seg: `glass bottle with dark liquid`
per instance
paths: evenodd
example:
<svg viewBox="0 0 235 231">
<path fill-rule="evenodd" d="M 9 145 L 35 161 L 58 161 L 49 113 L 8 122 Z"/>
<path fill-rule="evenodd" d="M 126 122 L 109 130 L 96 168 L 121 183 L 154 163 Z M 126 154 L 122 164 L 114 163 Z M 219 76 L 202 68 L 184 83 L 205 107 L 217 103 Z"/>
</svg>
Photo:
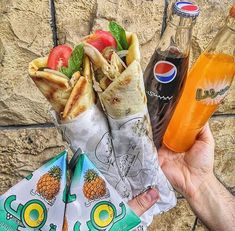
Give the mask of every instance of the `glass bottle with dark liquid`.
<svg viewBox="0 0 235 231">
<path fill-rule="evenodd" d="M 172 8 L 172 12 L 165 31 L 144 73 L 145 86 L 148 104 L 148 109 L 150 116 L 152 126 L 154 143 L 158 149 L 161 145 L 164 133 L 170 120 L 182 90 L 187 73 L 188 68 L 190 44 L 191 44 L 192 29 L 199 12 L 198 6 L 190 2 L 176 2 Z"/>
</svg>

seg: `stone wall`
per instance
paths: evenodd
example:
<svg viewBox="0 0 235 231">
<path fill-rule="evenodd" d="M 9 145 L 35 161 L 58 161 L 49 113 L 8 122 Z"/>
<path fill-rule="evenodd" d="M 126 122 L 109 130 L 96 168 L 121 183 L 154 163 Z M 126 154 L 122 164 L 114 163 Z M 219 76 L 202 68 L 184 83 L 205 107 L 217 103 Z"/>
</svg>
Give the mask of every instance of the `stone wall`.
<svg viewBox="0 0 235 231">
<path fill-rule="evenodd" d="M 49 0 L 0 0 L 0 118 L 0 194 L 4 192 L 30 172 L 38 167 L 45 161 L 64 148 L 66 144 L 54 126 L 48 113 L 49 105 L 27 74 L 28 63 L 34 58 L 48 54 L 53 44 L 50 22 Z M 82 37 L 99 28 L 106 28 L 108 21 L 113 19 L 124 26 L 127 30 L 137 32 L 140 41 L 142 56 L 142 65 L 144 69 L 155 47 L 159 40 L 164 4 L 163 0 L 81 0 L 55 0 L 59 39 L 60 43 L 68 43 L 74 45 Z M 215 172 L 218 177 L 231 191 L 235 192 L 235 104 L 235 83 L 228 96 L 218 110 L 215 116 L 209 121 L 216 141 Z M 202 11 L 194 29 L 191 61 L 194 61 L 220 28 L 233 0 L 197 0 Z M 191 230 L 195 220 L 195 216 L 184 199 L 179 195 L 178 206 L 169 212 L 156 217 L 149 230 Z M 196 230 L 206 230 L 201 223 L 197 221 Z"/>
</svg>

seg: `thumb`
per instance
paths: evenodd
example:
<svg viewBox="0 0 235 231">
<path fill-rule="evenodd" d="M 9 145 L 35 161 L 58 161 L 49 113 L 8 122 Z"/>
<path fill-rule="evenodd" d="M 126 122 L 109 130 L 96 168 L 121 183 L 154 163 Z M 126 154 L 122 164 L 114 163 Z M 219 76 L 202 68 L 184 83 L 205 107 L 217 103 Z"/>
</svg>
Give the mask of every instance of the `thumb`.
<svg viewBox="0 0 235 231">
<path fill-rule="evenodd" d="M 209 123 L 207 122 L 199 134 L 197 138 L 197 140 L 198 140 L 202 141 L 211 146 L 212 146 L 216 145 L 214 144 L 214 140 L 211 130 L 210 131 Z"/>
<path fill-rule="evenodd" d="M 135 198 L 128 202 L 128 204 L 135 213 L 139 216 L 141 215 L 149 209 L 156 203 L 159 198 L 159 194 L 157 190 L 158 189 L 152 188 L 150 189 L 136 197 Z"/>
</svg>

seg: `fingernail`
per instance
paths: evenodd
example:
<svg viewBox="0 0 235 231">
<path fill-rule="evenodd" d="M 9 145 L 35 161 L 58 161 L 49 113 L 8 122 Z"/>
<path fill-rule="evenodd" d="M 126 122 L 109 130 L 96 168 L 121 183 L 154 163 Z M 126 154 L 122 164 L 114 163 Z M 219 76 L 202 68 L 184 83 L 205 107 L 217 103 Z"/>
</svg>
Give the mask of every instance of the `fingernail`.
<svg viewBox="0 0 235 231">
<path fill-rule="evenodd" d="M 158 200 L 159 199 L 159 195 L 158 191 L 154 188 L 149 189 L 147 192 L 146 192 L 144 196 L 145 196 L 145 199 L 149 202 L 153 202 Z"/>
</svg>

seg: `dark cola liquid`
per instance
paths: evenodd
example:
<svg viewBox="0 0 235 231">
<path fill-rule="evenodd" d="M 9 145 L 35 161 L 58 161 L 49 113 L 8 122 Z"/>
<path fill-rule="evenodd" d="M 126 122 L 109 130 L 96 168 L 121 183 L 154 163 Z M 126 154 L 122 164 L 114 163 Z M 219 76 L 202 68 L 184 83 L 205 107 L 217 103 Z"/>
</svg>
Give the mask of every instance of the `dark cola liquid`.
<svg viewBox="0 0 235 231">
<path fill-rule="evenodd" d="M 176 49 L 172 49 L 166 52 L 161 52 L 158 50 L 156 50 L 151 59 L 144 73 L 145 87 L 147 99 L 148 109 L 150 116 L 152 126 L 154 143 L 157 148 L 161 146 L 164 133 L 170 120 L 173 113 L 178 100 L 181 94 L 185 79 L 187 74 L 189 57 L 185 56 L 180 53 Z M 158 61 L 167 61 L 175 65 L 177 72 L 176 76 L 171 82 L 165 83 L 161 83 L 155 78 L 153 69 Z"/>
</svg>

